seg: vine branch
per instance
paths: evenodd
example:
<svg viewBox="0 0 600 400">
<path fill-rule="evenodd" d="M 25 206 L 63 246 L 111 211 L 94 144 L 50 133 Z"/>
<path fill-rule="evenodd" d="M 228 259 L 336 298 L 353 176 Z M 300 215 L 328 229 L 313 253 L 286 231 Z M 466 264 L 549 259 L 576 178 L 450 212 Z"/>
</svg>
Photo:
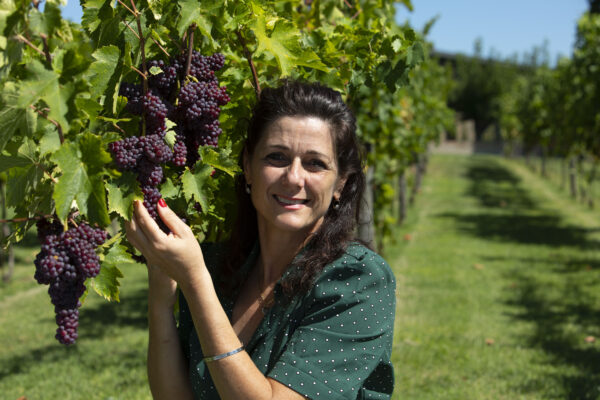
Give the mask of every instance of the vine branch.
<svg viewBox="0 0 600 400">
<path fill-rule="evenodd" d="M 45 55 L 44 51 L 43 51 L 38 48 L 26 38 L 20 34 L 18 34 L 14 36 L 15 39 L 25 44 L 29 47 L 36 51 L 43 56 L 45 56 Z"/>
<path fill-rule="evenodd" d="M 254 87 L 257 99 L 260 97 L 261 90 L 259 82 L 258 77 L 254 63 L 252 59 L 252 55 L 247 47 L 246 43 L 240 31 L 241 30 L 236 30 L 236 34 L 241 45 L 242 45 L 243 53 L 249 64 L 252 74 L 254 82 Z"/>
<path fill-rule="evenodd" d="M 40 34 L 40 38 L 42 39 L 43 47 L 43 53 L 48 64 L 51 65 L 52 61 L 52 57 L 50 53 L 48 45 L 48 40 L 47 42 L 48 37 L 44 34 Z"/>
<path fill-rule="evenodd" d="M 60 143 L 63 144 L 64 142 L 64 136 L 62 128 L 60 124 L 56 121 L 50 118 L 41 110 L 37 109 L 34 105 L 30 105 L 30 108 L 44 118 L 53 124 L 57 129 L 59 135 Z"/>
<path fill-rule="evenodd" d="M 191 66 L 192 56 L 194 41 L 194 33 L 196 28 L 196 24 L 194 23 L 190 25 L 188 32 L 189 32 L 187 59 L 186 61 L 185 74 L 186 78 L 189 75 Z"/>
<path fill-rule="evenodd" d="M 132 14 L 135 16 L 137 16 L 135 12 L 131 9 L 124 3 L 120 0 L 117 0 L 118 2 L 119 3 Z"/>
</svg>

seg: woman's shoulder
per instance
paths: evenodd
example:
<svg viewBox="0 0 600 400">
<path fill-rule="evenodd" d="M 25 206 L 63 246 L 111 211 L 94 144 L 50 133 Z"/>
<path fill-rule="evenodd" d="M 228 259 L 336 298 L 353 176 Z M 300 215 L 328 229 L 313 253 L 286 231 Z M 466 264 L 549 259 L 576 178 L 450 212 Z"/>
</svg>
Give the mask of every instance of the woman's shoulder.
<svg viewBox="0 0 600 400">
<path fill-rule="evenodd" d="M 384 258 L 374 251 L 359 243 L 351 242 L 347 247 L 343 254 L 324 268 L 315 281 L 317 287 L 329 286 L 340 287 L 355 287 L 358 283 L 362 287 L 368 283 L 382 283 L 385 285 L 395 286 L 395 280 L 394 275 L 389 265 Z"/>
<path fill-rule="evenodd" d="M 340 257 L 329 264 L 326 268 L 345 268 L 349 267 L 353 268 L 357 268 L 372 270 L 381 270 L 387 272 L 391 272 L 390 266 L 383 257 L 363 244 L 356 242 L 351 242 L 346 248 L 344 252 Z"/>
</svg>

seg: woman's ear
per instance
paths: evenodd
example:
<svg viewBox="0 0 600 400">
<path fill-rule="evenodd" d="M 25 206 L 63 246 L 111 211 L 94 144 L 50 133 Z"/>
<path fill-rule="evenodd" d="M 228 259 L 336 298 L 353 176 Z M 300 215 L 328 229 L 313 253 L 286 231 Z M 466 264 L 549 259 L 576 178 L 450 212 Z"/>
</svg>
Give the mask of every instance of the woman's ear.
<svg viewBox="0 0 600 400">
<path fill-rule="evenodd" d="M 338 177 L 338 180 L 337 180 L 334 192 L 333 197 L 339 200 L 344 187 L 347 180 L 347 177 Z"/>
</svg>

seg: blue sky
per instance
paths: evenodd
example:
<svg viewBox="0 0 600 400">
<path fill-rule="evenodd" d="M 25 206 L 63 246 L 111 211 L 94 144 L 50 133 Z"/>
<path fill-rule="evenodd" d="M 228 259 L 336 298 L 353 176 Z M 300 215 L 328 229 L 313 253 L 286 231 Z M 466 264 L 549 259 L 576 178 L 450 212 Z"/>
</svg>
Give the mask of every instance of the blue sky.
<svg viewBox="0 0 600 400">
<path fill-rule="evenodd" d="M 531 52 L 534 46 L 541 46 L 547 41 L 550 60 L 553 64 L 558 55 L 568 56 L 572 53 L 577 19 L 587 10 L 588 0 L 411 0 L 415 10 L 411 13 L 403 6 L 398 6 L 397 21 L 403 23 L 408 20 L 413 28 L 420 30 L 432 17 L 440 16 L 429 33 L 428 40 L 433 42 L 435 50 L 456 53 L 473 54 L 475 40 L 481 37 L 485 56 L 489 56 L 492 50 L 501 57 L 508 57 L 516 54 L 520 59 L 525 52 Z M 81 9 L 78 0 L 69 0 L 64 10 L 64 17 L 79 22 L 81 18 Z"/>
<path fill-rule="evenodd" d="M 531 52 L 534 46 L 540 46 L 547 40 L 550 62 L 555 63 L 557 55 L 571 56 L 575 36 L 577 19 L 588 9 L 588 0 L 426 0 L 412 0 L 414 11 L 410 12 L 403 6 L 399 7 L 396 16 L 397 22 L 402 23 L 408 20 L 413 28 L 421 30 L 430 19 L 439 15 L 427 38 L 434 46 L 435 50 L 454 53 L 473 54 L 475 39 L 482 38 L 483 54 L 488 57 L 492 49 L 503 58 L 517 54 L 520 59 L 525 52 Z"/>
</svg>

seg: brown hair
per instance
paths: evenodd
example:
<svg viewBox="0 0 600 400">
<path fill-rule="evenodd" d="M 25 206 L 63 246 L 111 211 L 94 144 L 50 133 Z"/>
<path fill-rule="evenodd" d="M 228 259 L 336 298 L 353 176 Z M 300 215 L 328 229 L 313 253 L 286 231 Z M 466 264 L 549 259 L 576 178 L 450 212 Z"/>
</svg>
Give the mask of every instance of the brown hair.
<svg viewBox="0 0 600 400">
<path fill-rule="evenodd" d="M 249 123 L 244 149 L 250 157 L 266 128 L 275 121 L 286 116 L 303 116 L 319 118 L 329 124 L 333 138 L 339 176 L 346 179 L 337 207 L 331 204 L 319 229 L 314 233 L 305 250 L 294 262 L 297 273 L 288 274 L 282 284 L 283 290 L 289 297 L 304 292 L 310 288 L 317 274 L 329 263 L 340 257 L 344 252 L 349 241 L 353 240 L 355 227 L 359 217 L 359 204 L 365 185 L 365 179 L 362 168 L 362 154 L 356 134 L 356 123 L 354 115 L 342 99 L 340 93 L 318 83 L 305 83 L 294 81 L 284 81 L 278 88 L 264 88 L 256 105 Z M 238 203 L 238 214 L 233 233 L 229 243 L 229 251 L 223 266 L 223 276 L 236 276 L 236 272 L 244 263 L 258 237 L 256 210 L 245 190 L 246 184 L 243 173 L 236 179 L 236 191 Z M 233 290 L 242 282 L 230 281 L 229 289 Z"/>
</svg>

